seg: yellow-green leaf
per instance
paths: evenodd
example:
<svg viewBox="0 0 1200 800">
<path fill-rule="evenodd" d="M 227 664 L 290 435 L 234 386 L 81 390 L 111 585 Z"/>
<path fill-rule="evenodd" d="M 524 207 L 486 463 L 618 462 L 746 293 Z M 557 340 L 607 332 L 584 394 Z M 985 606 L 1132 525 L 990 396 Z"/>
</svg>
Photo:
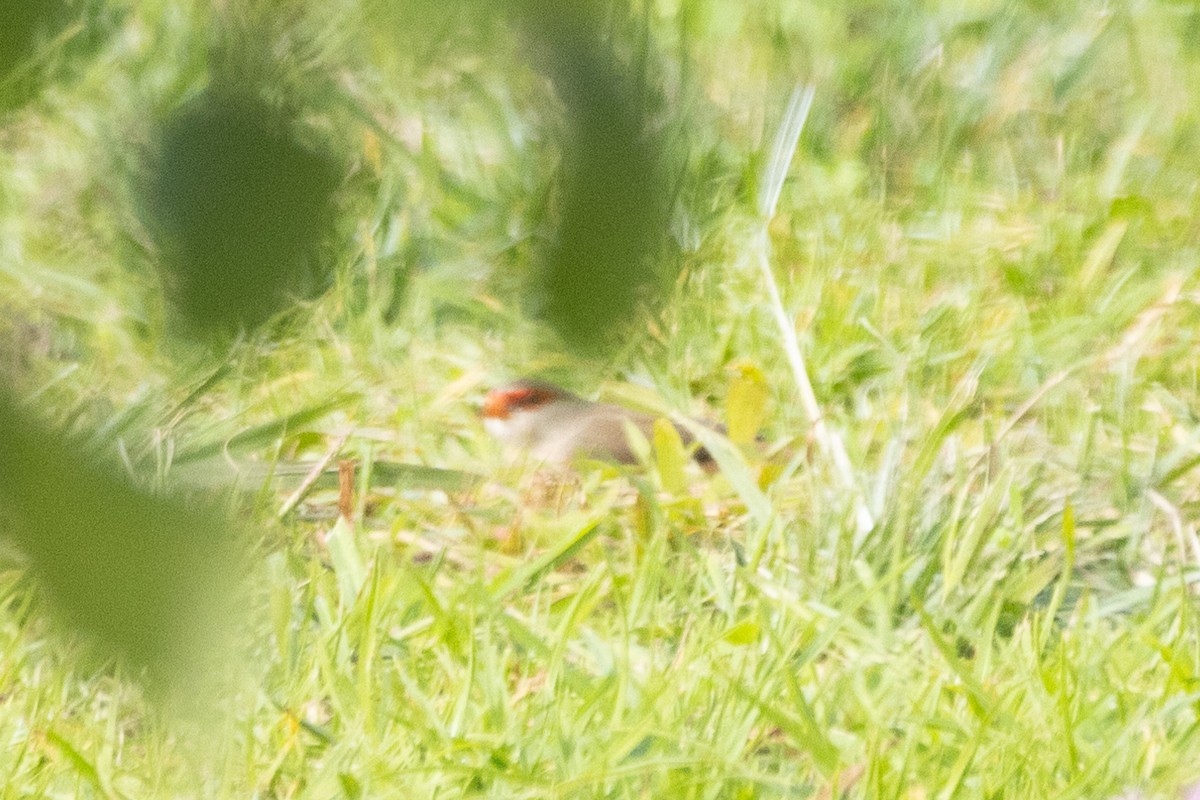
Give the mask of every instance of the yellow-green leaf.
<svg viewBox="0 0 1200 800">
<path fill-rule="evenodd" d="M 663 490 L 674 493 L 682 493 L 686 488 L 685 467 L 687 459 L 686 451 L 679 433 L 675 426 L 666 418 L 658 418 L 654 424 L 653 437 L 654 453 L 656 466 Z"/>
<path fill-rule="evenodd" d="M 744 620 L 727 629 L 722 636 L 723 639 L 731 644 L 743 646 L 752 644 L 758 640 L 760 630 L 758 624 L 752 620 Z"/>
<path fill-rule="evenodd" d="M 1065 547 L 1065 562 L 1064 575 L 1068 574 L 1074 568 L 1076 545 L 1076 530 L 1074 509 L 1071 504 L 1067 503 L 1063 512 L 1062 530 Z"/>
<path fill-rule="evenodd" d="M 735 366 L 737 372 L 731 382 L 727 398 L 727 410 L 728 436 L 735 444 L 745 444 L 753 441 L 764 420 L 769 393 L 765 376 L 757 366 L 749 363 L 743 363 Z"/>
</svg>

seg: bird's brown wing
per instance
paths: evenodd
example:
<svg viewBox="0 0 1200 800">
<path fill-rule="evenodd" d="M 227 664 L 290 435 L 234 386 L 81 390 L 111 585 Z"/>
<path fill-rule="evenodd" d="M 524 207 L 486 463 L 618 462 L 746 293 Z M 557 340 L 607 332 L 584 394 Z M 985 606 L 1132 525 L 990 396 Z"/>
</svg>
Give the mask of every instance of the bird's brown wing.
<svg viewBox="0 0 1200 800">
<path fill-rule="evenodd" d="M 600 455 L 622 463 L 635 463 L 638 459 L 630 446 L 624 420 L 630 421 L 638 428 L 648 441 L 653 442 L 656 417 L 613 406 L 603 406 L 600 412 L 604 414 L 605 424 L 596 426 L 592 429 L 599 436 L 591 455 Z M 702 446 L 697 446 L 692 455 L 693 459 L 708 471 L 714 470 L 716 466 L 711 454 Z M 691 447 L 696 440 L 689 430 L 676 423 L 672 423 L 678 433 L 685 448 Z M 714 427 L 723 433 L 723 429 Z"/>
</svg>

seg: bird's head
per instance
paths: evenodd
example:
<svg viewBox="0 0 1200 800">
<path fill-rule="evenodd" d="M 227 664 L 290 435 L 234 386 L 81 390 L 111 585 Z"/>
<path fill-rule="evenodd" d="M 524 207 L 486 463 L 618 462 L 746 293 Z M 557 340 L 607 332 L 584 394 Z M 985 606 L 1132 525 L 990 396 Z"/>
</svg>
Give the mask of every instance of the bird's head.
<svg viewBox="0 0 1200 800">
<path fill-rule="evenodd" d="M 554 435 L 561 426 L 554 423 L 572 415 L 574 409 L 588 407 L 588 403 L 577 396 L 553 384 L 535 379 L 522 379 L 492 390 L 486 395 L 480 412 L 485 428 L 501 441 L 521 446 L 532 446 L 545 437 Z"/>
<path fill-rule="evenodd" d="M 559 387 L 549 383 L 532 379 L 522 379 L 489 391 L 484 400 L 481 413 L 484 420 L 506 420 L 523 413 L 535 411 L 556 402 L 578 400 L 576 396 Z"/>
</svg>

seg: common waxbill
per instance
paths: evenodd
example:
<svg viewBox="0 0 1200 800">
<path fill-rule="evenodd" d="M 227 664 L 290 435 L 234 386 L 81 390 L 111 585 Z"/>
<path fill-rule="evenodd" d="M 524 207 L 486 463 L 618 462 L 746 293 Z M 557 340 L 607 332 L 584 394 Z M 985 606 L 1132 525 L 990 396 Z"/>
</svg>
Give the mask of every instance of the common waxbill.
<svg viewBox="0 0 1200 800">
<path fill-rule="evenodd" d="M 636 463 L 637 459 L 628 441 L 626 422 L 631 423 L 652 441 L 655 417 L 619 406 L 588 401 L 548 382 L 530 379 L 522 379 L 490 391 L 486 397 L 481 412 L 486 430 L 506 444 L 526 449 L 537 460 L 558 464 L 567 464 L 581 457 L 625 463 Z M 697 448 L 692 457 L 707 470 L 716 467 L 711 456 L 704 448 Z M 675 425 L 685 446 L 692 444 L 693 438 L 688 431 Z"/>
</svg>

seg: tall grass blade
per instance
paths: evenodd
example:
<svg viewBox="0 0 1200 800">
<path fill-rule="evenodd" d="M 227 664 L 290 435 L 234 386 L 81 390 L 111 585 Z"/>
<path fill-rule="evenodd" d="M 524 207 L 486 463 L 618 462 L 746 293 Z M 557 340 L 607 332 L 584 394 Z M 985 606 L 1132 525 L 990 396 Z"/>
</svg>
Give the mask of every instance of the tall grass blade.
<svg viewBox="0 0 1200 800">
<path fill-rule="evenodd" d="M 854 470 L 840 436 L 827 425 L 811 382 L 793 322 L 784 305 L 771 265 L 771 250 L 768 225 L 774 215 L 784 180 L 789 170 L 796 145 L 812 105 L 815 90 L 812 85 L 794 90 L 764 173 L 759 205 L 762 225 L 755 239 L 754 254 L 769 297 L 771 309 L 780 330 L 783 346 L 806 414 L 812 424 L 814 436 L 823 454 L 832 461 L 836 472 L 846 489 L 854 495 L 856 525 L 860 539 L 875 526 L 874 517 L 868 507 L 865 493 L 856 480 Z"/>
</svg>

